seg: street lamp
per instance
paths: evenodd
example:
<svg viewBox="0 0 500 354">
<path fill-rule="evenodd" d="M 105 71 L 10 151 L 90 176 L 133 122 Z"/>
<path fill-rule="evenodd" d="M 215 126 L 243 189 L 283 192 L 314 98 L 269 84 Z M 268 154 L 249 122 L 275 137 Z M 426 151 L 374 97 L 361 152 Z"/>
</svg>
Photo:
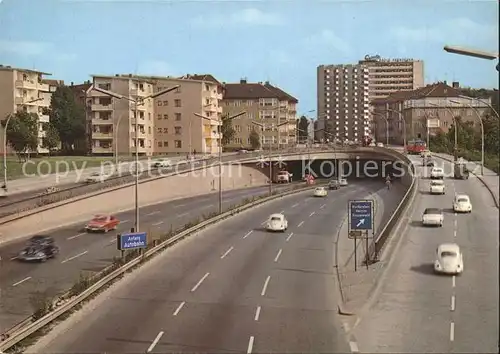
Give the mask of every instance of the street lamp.
<svg viewBox="0 0 500 354">
<path fill-rule="evenodd" d="M 10 120 L 11 119 L 13 115 L 9 114 L 6 121 L 4 128 L 3 135 L 3 159 L 4 177 L 3 175 L 4 182 L 2 187 L 7 193 L 7 131 Z M 33 99 L 23 103 L 22 106 L 32 103 L 44 100 L 44 98 L 36 98 L 38 99 Z"/>
<path fill-rule="evenodd" d="M 483 122 L 481 116 L 475 107 L 474 107 L 470 104 L 467 103 L 466 105 L 475 112 L 476 115 L 479 121 L 481 129 L 481 175 L 484 175 L 484 127 Z M 462 105 L 462 103 L 458 101 L 450 100 L 450 102 L 457 104 Z"/>
<path fill-rule="evenodd" d="M 384 119 L 386 128 L 386 144 L 388 147 L 389 143 L 389 126 L 388 119 L 382 114 L 373 112 L 373 115 L 381 118 Z"/>
<path fill-rule="evenodd" d="M 494 112 L 498 119 L 500 119 L 500 118 L 499 114 L 491 104 L 486 101 L 479 98 L 475 98 L 462 95 L 457 96 L 464 99 L 472 100 L 470 101 L 474 100 L 477 101 L 486 105 Z"/>
<path fill-rule="evenodd" d="M 118 150 L 118 133 L 119 125 L 124 115 L 122 113 L 118 119 L 115 128 L 114 136 L 115 144 L 115 153 L 114 151 L 115 159 L 115 167 L 117 172 L 119 172 L 118 168 L 119 162 L 119 158 L 118 160 L 119 155 Z"/>
<path fill-rule="evenodd" d="M 218 133 L 219 137 L 218 138 L 219 142 L 218 153 L 218 175 L 219 183 L 218 187 L 219 203 L 219 214 L 222 214 L 222 129 L 218 129 Z M 198 113 L 192 113 L 196 116 L 203 119 L 212 122 L 210 123 L 215 123 L 220 127 L 223 120 L 231 120 L 243 115 L 247 112 L 245 111 L 240 112 L 240 113 L 224 118 L 220 121 L 210 118 Z"/>
<path fill-rule="evenodd" d="M 272 167 L 271 154 L 272 146 L 271 139 L 269 139 L 269 194 L 271 197 L 272 193 L 272 178 L 273 180 L 272 171 Z M 268 126 L 266 124 L 254 121 L 251 123 L 260 126 L 263 130 L 262 135 L 264 138 L 264 133 Z M 284 122 L 276 125 L 278 129 L 278 134 L 279 132 L 279 127 L 289 123 L 288 122 Z M 271 128 L 273 128 L 275 124 L 271 124 Z"/>
<path fill-rule="evenodd" d="M 453 111 L 448 107 L 444 107 L 451 115 L 452 118 L 454 122 L 454 161 L 458 161 L 458 121 L 455 116 Z M 429 105 L 435 107 L 442 108 L 444 108 L 439 105 L 431 102 L 428 102 Z"/>
<path fill-rule="evenodd" d="M 113 92 L 96 87 L 94 82 L 92 89 L 96 91 L 116 99 L 125 99 L 129 101 L 134 103 L 135 127 L 135 164 L 136 168 L 135 179 L 135 224 L 134 231 L 137 232 L 139 231 L 139 187 L 139 160 L 138 137 L 138 106 L 143 105 L 146 99 L 155 98 L 175 90 L 181 86 L 179 85 L 174 86 L 143 97 L 137 97 L 136 99 Z"/>
<path fill-rule="evenodd" d="M 491 60 L 497 59 L 498 58 L 498 54 L 472 49 L 462 47 L 452 46 L 444 46 L 444 48 L 443 48 L 446 52 L 460 55 L 474 57 L 482 59 Z"/>
</svg>

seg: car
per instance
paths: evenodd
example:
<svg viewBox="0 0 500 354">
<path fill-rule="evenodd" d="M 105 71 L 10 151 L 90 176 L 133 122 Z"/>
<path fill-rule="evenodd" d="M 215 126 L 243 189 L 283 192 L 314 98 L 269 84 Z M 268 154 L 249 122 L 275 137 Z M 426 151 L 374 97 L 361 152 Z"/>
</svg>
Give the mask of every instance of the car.
<svg viewBox="0 0 500 354">
<path fill-rule="evenodd" d="M 270 215 L 269 220 L 268 220 L 266 229 L 273 232 L 277 231 L 284 232 L 287 230 L 288 226 L 288 222 L 284 215 L 282 214 L 276 213 L 278 214 L 274 214 Z"/>
<path fill-rule="evenodd" d="M 384 144 L 380 142 L 379 142 L 375 144 L 377 145 L 375 146 L 380 147 L 384 147 Z"/>
<path fill-rule="evenodd" d="M 44 262 L 51 258 L 55 258 L 59 253 L 59 249 L 56 245 L 54 239 L 51 237 L 40 235 L 38 235 L 33 237 L 29 240 L 27 245 L 18 255 L 17 259 L 21 261 L 28 262 Z"/>
<path fill-rule="evenodd" d="M 426 208 L 424 211 L 422 218 L 422 224 L 425 226 L 434 226 L 443 227 L 444 217 L 442 210 L 438 208 Z"/>
<path fill-rule="evenodd" d="M 102 174 L 104 173 L 97 172 L 93 172 L 85 179 L 86 183 L 102 183 L 106 179 L 106 175 Z"/>
<path fill-rule="evenodd" d="M 439 194 L 444 195 L 445 193 L 445 184 L 443 180 L 432 180 L 430 184 L 430 194 Z"/>
<path fill-rule="evenodd" d="M 443 168 L 436 167 L 432 167 L 431 171 L 430 172 L 430 178 L 433 179 L 443 179 L 444 177 L 444 172 Z"/>
<path fill-rule="evenodd" d="M 314 191 L 314 197 L 326 197 L 328 193 L 326 188 L 324 187 L 316 187 Z"/>
<path fill-rule="evenodd" d="M 347 186 L 348 184 L 347 179 L 343 178 L 339 179 L 339 185 L 342 186 Z"/>
<path fill-rule="evenodd" d="M 164 168 L 169 167 L 171 166 L 171 162 L 170 160 L 160 159 L 156 161 L 155 161 L 153 165 L 152 164 L 153 168 Z"/>
<path fill-rule="evenodd" d="M 369 147 L 376 147 L 376 143 L 375 142 L 371 142 L 369 145 Z"/>
<path fill-rule="evenodd" d="M 339 181 L 335 179 L 331 180 L 330 180 L 328 184 L 328 188 L 331 190 L 333 189 L 335 190 L 340 188 Z"/>
<path fill-rule="evenodd" d="M 421 150 L 420 157 L 424 158 L 431 157 L 431 152 L 428 150 L 423 150 L 422 152 Z"/>
<path fill-rule="evenodd" d="M 119 220 L 115 216 L 109 215 L 97 215 L 85 226 L 86 232 L 108 232 L 112 230 L 116 230 L 116 229 L 119 224 Z"/>
<path fill-rule="evenodd" d="M 465 164 L 463 163 L 457 163 L 455 164 L 454 165 L 454 178 L 457 179 L 468 179 L 470 174 L 470 173 Z"/>
<path fill-rule="evenodd" d="M 464 194 L 457 194 L 454 199 L 453 206 L 453 211 L 457 213 L 471 213 L 472 211 L 472 205 L 469 196 Z"/>
<path fill-rule="evenodd" d="M 437 258 L 434 263 L 434 271 L 437 273 L 457 275 L 462 273 L 464 269 L 463 255 L 458 244 L 454 243 L 446 243 L 438 246 L 436 251 L 437 255 Z"/>
<path fill-rule="evenodd" d="M 433 167 L 435 166 L 435 162 L 432 158 L 428 157 L 425 157 L 422 161 L 422 166 L 427 167 Z"/>
<path fill-rule="evenodd" d="M 279 171 L 276 176 L 276 182 L 279 183 L 290 183 L 292 179 L 292 174 L 287 171 Z"/>
</svg>

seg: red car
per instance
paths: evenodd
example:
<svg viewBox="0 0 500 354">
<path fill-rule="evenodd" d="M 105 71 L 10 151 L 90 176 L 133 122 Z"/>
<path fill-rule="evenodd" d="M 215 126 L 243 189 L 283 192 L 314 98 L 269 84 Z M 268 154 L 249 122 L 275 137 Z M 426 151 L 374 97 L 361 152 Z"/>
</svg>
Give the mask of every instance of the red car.
<svg viewBox="0 0 500 354">
<path fill-rule="evenodd" d="M 96 215 L 85 227 L 86 231 L 91 232 L 97 231 L 98 232 L 107 232 L 111 230 L 116 230 L 119 223 L 119 220 L 115 216 L 103 215 Z"/>
</svg>

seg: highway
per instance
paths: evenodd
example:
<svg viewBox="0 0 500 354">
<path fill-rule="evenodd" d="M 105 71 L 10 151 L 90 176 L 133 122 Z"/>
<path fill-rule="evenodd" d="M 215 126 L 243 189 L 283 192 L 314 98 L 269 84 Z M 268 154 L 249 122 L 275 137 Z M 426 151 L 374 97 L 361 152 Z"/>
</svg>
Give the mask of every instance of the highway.
<svg viewBox="0 0 500 354">
<path fill-rule="evenodd" d="M 327 198 L 314 198 L 311 191 L 284 198 L 239 214 L 179 243 L 115 285 L 67 321 L 56 328 L 27 352 L 81 353 L 184 352 L 243 352 L 252 353 L 275 352 L 344 353 L 350 350 L 337 317 L 337 296 L 333 264 L 333 244 L 337 229 L 345 216 L 348 200 L 362 198 L 378 190 L 384 205 L 396 206 L 402 196 L 387 190 L 381 182 L 366 181 L 352 181 L 349 186 L 329 193 Z M 284 233 L 266 233 L 263 226 L 269 215 L 276 212 L 284 212 L 289 221 L 289 229 Z M 392 208 L 384 207 L 386 221 Z"/>
<path fill-rule="evenodd" d="M 393 256 L 382 283 L 370 309 L 363 315 L 353 334 L 357 339 L 360 352 L 401 353 L 498 353 L 499 313 L 499 214 L 490 194 L 477 178 L 472 177 L 468 180 L 445 179 L 446 195 L 429 195 L 429 179 L 419 179 L 419 193 L 414 205 L 414 210 L 400 247 Z M 459 244 L 464 255 L 464 273 L 458 276 L 442 276 L 434 274 L 432 265 L 435 259 L 437 245 L 453 241 Z M 421 226 L 422 213 L 426 207 L 436 207 L 444 209 L 444 224 L 442 228 L 425 228 Z M 453 214 L 452 203 L 455 193 L 470 195 L 473 208 L 472 214 Z"/>
<path fill-rule="evenodd" d="M 53 237 L 60 248 L 61 252 L 58 258 L 50 260 L 43 264 L 23 263 L 18 261 L 15 257 L 25 244 L 25 240 L 6 244 L 0 250 L 1 263 L 0 272 L 0 287 L 2 300 L 0 306 L 0 333 L 26 318 L 34 311 L 30 302 L 34 292 L 41 292 L 51 297 L 70 289 L 82 272 L 87 275 L 101 270 L 110 264 L 114 256 L 119 256 L 116 246 L 116 233 L 127 231 L 133 226 L 135 218 L 134 210 L 116 215 L 122 221 L 117 231 L 105 234 L 99 233 L 89 234 L 82 231 L 84 224 L 78 224 L 44 233 Z M 200 216 L 218 210 L 218 193 L 206 195 L 173 201 L 141 208 L 140 213 L 141 229 L 147 228 L 152 231 L 167 231 L 178 228 Z M 227 210 L 230 206 L 239 204 L 246 198 L 257 195 L 265 195 L 268 191 L 268 187 L 255 187 L 245 189 L 223 192 L 224 209 Z M 274 190 L 291 187 L 287 186 L 274 186 Z"/>
</svg>

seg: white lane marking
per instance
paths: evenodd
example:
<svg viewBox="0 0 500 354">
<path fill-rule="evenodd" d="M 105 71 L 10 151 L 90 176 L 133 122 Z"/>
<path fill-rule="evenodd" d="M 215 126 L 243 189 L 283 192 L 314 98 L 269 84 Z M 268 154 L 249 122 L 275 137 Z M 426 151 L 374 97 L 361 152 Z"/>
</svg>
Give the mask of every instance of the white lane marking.
<svg viewBox="0 0 500 354">
<path fill-rule="evenodd" d="M 456 276 L 452 276 L 452 287 L 455 288 L 456 284 Z"/>
<path fill-rule="evenodd" d="M 130 220 L 124 220 L 120 222 L 122 224 L 130 222 Z"/>
<path fill-rule="evenodd" d="M 247 350 L 247 354 L 251 354 L 253 349 L 254 337 L 255 336 L 250 336 Z"/>
<path fill-rule="evenodd" d="M 454 223 L 455 229 L 457 226 L 457 218 L 456 220 L 455 218 Z M 456 214 L 455 213 L 455 215 L 456 215 Z"/>
<path fill-rule="evenodd" d="M 175 206 L 174 207 L 174 208 L 178 208 L 183 207 L 187 204 L 179 204 Z"/>
<path fill-rule="evenodd" d="M 291 232 L 286 239 L 286 242 L 288 242 L 291 238 L 293 236 L 293 232 Z"/>
<path fill-rule="evenodd" d="M 13 256 L 15 257 L 10 258 L 10 260 L 14 260 L 18 259 L 18 256 Z"/>
<path fill-rule="evenodd" d="M 454 342 L 454 334 L 455 326 L 454 322 L 451 322 L 450 325 L 450 341 Z"/>
<path fill-rule="evenodd" d="M 160 222 L 153 223 L 152 226 L 158 226 L 164 223 L 164 221 L 158 221 Z"/>
<path fill-rule="evenodd" d="M 247 238 L 251 233 L 252 235 L 253 230 L 250 230 L 248 233 L 243 236 L 243 239 Z"/>
<path fill-rule="evenodd" d="M 67 238 L 67 240 L 71 240 L 87 234 L 88 233 L 80 233 L 78 234 Z"/>
<path fill-rule="evenodd" d="M 164 332 L 162 331 L 160 331 L 156 337 L 147 350 L 147 353 L 150 353 L 158 343 L 162 336 L 163 336 Z"/>
<path fill-rule="evenodd" d="M 297 227 L 301 227 L 303 225 L 304 221 L 301 221 L 297 226 Z"/>
<path fill-rule="evenodd" d="M 270 276 L 267 276 L 267 277 L 264 284 L 263 288 L 261 292 L 261 296 L 264 296 L 266 292 L 270 279 Z"/>
<path fill-rule="evenodd" d="M 322 209 L 326 207 L 326 204 L 324 204 L 320 206 L 320 209 Z"/>
<path fill-rule="evenodd" d="M 198 282 L 191 290 L 191 292 L 194 292 L 209 275 L 210 273 L 207 272 Z"/>
<path fill-rule="evenodd" d="M 31 277 L 27 277 L 17 282 L 12 285 L 14 287 L 23 283 L 31 279 Z"/>
<path fill-rule="evenodd" d="M 452 295 L 451 300 L 451 311 L 455 311 L 455 307 L 456 303 L 455 299 L 455 295 Z"/>
<path fill-rule="evenodd" d="M 454 230 L 454 236 L 456 239 L 457 235 L 457 230 Z"/>
<path fill-rule="evenodd" d="M 298 206 L 299 204 L 300 203 L 296 203 L 294 204 L 293 204 L 291 208 L 294 208 Z"/>
<path fill-rule="evenodd" d="M 314 212 L 310 213 L 309 217 L 311 217 L 316 213 L 313 211 Z"/>
<path fill-rule="evenodd" d="M 177 316 L 181 309 L 184 307 L 185 303 L 186 302 L 181 302 L 183 303 L 179 304 L 179 306 L 178 306 L 173 314 L 173 316 Z"/>
<path fill-rule="evenodd" d="M 220 258 L 222 259 L 226 257 L 234 248 L 232 245 Z"/>
<path fill-rule="evenodd" d="M 359 352 L 359 348 L 358 347 L 357 342 L 350 341 L 349 343 L 350 349 L 352 353 L 357 353 Z"/>
<path fill-rule="evenodd" d="M 214 204 L 209 204 L 203 207 L 204 208 L 209 208 L 214 207 Z"/>
<path fill-rule="evenodd" d="M 278 262 L 278 260 L 282 252 L 282 249 L 280 249 L 277 254 L 274 260 L 274 262 Z"/>
<path fill-rule="evenodd" d="M 148 214 L 146 214 L 146 216 L 150 216 L 155 215 L 160 213 L 160 211 L 155 211 L 153 212 L 152 212 Z"/>
<path fill-rule="evenodd" d="M 82 252 L 72 257 L 66 259 L 61 262 L 61 264 L 63 264 L 70 261 L 82 256 L 88 253 L 88 251 L 83 251 L 85 252 Z"/>
<path fill-rule="evenodd" d="M 175 216 L 180 217 L 181 217 L 185 216 L 189 214 L 189 212 L 185 212 L 185 213 L 178 214 Z"/>
<path fill-rule="evenodd" d="M 261 223 L 261 226 L 265 225 L 268 221 L 267 219 Z"/>
<path fill-rule="evenodd" d="M 115 238 L 114 238 L 109 241 L 110 245 L 112 243 L 114 243 L 118 240 Z"/>
<path fill-rule="evenodd" d="M 258 306 L 256 310 L 255 316 L 254 319 L 256 321 L 260 320 L 259 319 L 261 310 L 261 306 Z"/>
</svg>

